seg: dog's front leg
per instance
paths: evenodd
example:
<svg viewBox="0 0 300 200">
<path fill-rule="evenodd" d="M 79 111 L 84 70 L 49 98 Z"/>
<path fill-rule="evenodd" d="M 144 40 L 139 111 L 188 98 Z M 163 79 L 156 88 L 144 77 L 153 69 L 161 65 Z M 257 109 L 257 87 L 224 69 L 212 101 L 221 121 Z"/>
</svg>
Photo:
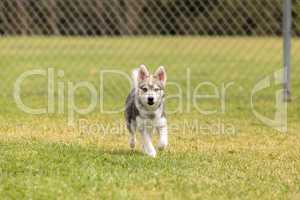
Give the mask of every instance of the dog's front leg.
<svg viewBox="0 0 300 200">
<path fill-rule="evenodd" d="M 136 140 L 136 133 L 135 135 L 136 131 L 136 123 L 134 122 L 132 122 L 129 127 L 130 127 L 129 130 L 130 134 L 129 135 L 129 144 L 131 149 L 134 149 L 135 148 Z"/>
<path fill-rule="evenodd" d="M 146 129 L 142 129 L 144 130 L 141 130 L 142 140 L 144 152 L 148 155 L 152 157 L 156 157 L 156 151 L 152 143 L 151 135 L 150 135 Z"/>
<path fill-rule="evenodd" d="M 158 148 L 161 150 L 165 149 L 168 144 L 168 135 L 167 122 L 165 118 L 161 118 L 159 124 L 158 128 L 157 128 L 159 135 Z"/>
</svg>

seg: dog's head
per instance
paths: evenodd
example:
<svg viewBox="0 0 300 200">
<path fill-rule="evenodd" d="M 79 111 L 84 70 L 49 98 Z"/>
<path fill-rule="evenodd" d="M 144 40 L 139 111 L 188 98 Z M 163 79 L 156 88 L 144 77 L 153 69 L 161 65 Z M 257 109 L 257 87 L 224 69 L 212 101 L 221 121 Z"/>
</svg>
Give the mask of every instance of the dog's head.
<svg viewBox="0 0 300 200">
<path fill-rule="evenodd" d="M 153 75 L 149 73 L 149 72 L 145 65 L 142 65 L 138 68 L 137 73 L 137 97 L 139 102 L 148 110 L 154 110 L 160 106 L 163 101 L 165 92 L 166 78 L 166 74 L 165 70 L 163 66 L 160 66 Z"/>
</svg>

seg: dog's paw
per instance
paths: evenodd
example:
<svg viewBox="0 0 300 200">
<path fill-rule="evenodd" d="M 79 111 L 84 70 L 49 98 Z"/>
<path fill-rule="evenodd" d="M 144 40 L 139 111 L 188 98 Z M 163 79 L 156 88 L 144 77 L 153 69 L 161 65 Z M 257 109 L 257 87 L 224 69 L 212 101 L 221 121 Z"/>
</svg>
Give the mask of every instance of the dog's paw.
<svg viewBox="0 0 300 200">
<path fill-rule="evenodd" d="M 156 157 L 156 151 L 150 151 L 152 152 L 147 152 L 146 154 L 151 157 L 154 158 Z"/>
<path fill-rule="evenodd" d="M 152 147 L 153 148 L 143 146 L 144 153 L 149 156 L 154 158 L 155 156 L 156 158 L 156 150 Z"/>
<path fill-rule="evenodd" d="M 130 138 L 129 141 L 129 145 L 131 149 L 134 149 L 136 145 L 136 139 L 134 138 Z"/>
<path fill-rule="evenodd" d="M 166 137 L 160 137 L 159 141 L 158 142 L 158 148 L 159 150 L 163 150 L 167 147 L 168 143 L 168 138 Z"/>
<path fill-rule="evenodd" d="M 158 149 L 160 150 L 162 150 L 166 149 L 167 145 L 168 145 L 167 141 L 159 141 L 158 144 Z"/>
</svg>

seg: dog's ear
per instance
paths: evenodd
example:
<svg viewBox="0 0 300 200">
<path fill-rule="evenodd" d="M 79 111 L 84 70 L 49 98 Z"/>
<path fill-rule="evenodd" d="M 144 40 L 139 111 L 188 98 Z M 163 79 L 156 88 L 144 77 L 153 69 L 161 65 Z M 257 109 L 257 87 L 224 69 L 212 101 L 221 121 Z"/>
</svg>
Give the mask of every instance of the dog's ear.
<svg viewBox="0 0 300 200">
<path fill-rule="evenodd" d="M 138 81 L 142 81 L 146 79 L 150 75 L 148 70 L 145 65 L 141 65 L 139 68 L 138 73 L 138 78 L 137 76 Z"/>
<path fill-rule="evenodd" d="M 156 71 L 155 73 L 155 77 L 164 85 L 166 84 L 167 76 L 166 77 L 166 72 L 163 66 L 160 66 Z"/>
</svg>

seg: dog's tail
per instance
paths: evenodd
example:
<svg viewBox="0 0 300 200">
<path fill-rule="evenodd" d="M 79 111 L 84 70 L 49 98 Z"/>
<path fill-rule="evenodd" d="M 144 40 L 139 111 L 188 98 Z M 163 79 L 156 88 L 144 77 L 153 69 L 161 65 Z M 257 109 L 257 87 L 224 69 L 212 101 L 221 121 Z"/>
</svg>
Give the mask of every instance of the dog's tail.
<svg viewBox="0 0 300 200">
<path fill-rule="evenodd" d="M 132 85 L 134 90 L 135 89 L 138 87 L 138 77 L 139 69 L 137 68 L 138 69 L 134 69 L 132 72 L 132 84 L 134 85 Z"/>
</svg>

